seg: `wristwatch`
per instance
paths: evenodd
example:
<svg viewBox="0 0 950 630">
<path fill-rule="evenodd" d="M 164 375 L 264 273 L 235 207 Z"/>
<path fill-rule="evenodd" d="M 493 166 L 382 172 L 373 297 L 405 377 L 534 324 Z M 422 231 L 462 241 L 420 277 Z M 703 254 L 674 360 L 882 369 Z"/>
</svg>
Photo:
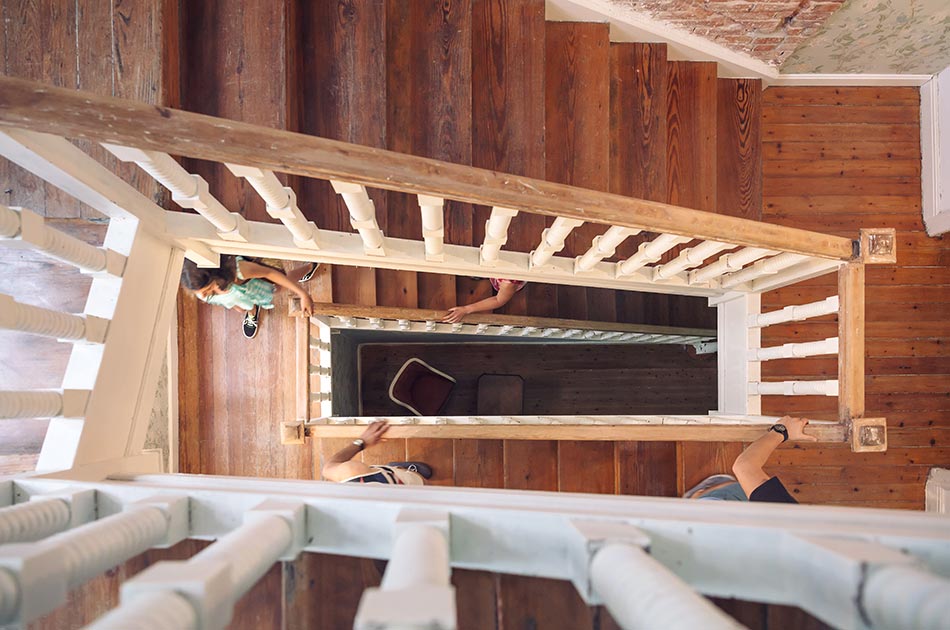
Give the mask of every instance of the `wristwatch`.
<svg viewBox="0 0 950 630">
<path fill-rule="evenodd" d="M 353 445 L 357 446 L 359 451 L 360 451 L 364 450 L 366 445 L 364 440 L 360 438 L 358 438 L 353 441 Z"/>
<path fill-rule="evenodd" d="M 783 443 L 788 441 L 788 432 L 786 426 L 782 424 L 778 423 L 773 425 L 769 429 L 769 431 L 773 431 L 783 436 Z"/>
</svg>

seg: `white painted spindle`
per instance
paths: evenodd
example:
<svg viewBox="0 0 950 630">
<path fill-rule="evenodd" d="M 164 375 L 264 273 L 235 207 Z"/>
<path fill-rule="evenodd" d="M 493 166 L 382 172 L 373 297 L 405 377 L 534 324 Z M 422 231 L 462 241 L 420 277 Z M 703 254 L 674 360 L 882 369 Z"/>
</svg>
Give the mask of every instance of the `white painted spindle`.
<svg viewBox="0 0 950 630">
<path fill-rule="evenodd" d="M 408 319 L 396 319 L 396 326 L 401 330 L 405 331 L 411 329 L 411 324 Z"/>
<path fill-rule="evenodd" d="M 706 259 L 724 250 L 735 246 L 727 243 L 712 241 L 704 241 L 694 247 L 683 250 L 675 259 L 661 266 L 654 268 L 653 280 L 663 280 L 671 278 L 684 271 L 702 264 Z"/>
<path fill-rule="evenodd" d="M 0 584 L 4 591 L 11 581 L 19 593 L 14 606 L 0 606 L 0 624 L 15 621 L 30 621 L 66 602 L 67 593 L 100 574 L 164 541 L 169 529 L 169 521 L 165 511 L 155 506 L 142 506 L 98 520 L 46 538 L 39 542 L 7 545 L 0 547 L 0 573 L 12 576 L 12 580 Z M 23 569 L 38 565 L 43 567 L 42 573 L 23 576 Z M 30 589 L 22 589 L 24 578 L 29 580 Z M 9 600 L 9 594 L 0 594 L 0 601 Z"/>
<path fill-rule="evenodd" d="M 369 320 L 370 327 L 375 330 L 383 329 L 383 323 L 381 318 L 375 317 L 370 317 Z"/>
<path fill-rule="evenodd" d="M 537 267 L 546 264 L 553 256 L 564 248 L 567 236 L 576 228 L 583 225 L 583 221 L 556 217 L 551 226 L 542 230 L 541 241 L 535 250 L 531 252 L 529 260 L 532 267 Z"/>
<path fill-rule="evenodd" d="M 868 628 L 913 628 L 925 630 L 941 630 L 947 627 L 950 596 L 950 579 L 931 573 L 922 567 L 897 565 L 868 568 L 868 577 L 863 582 L 863 590 L 857 597 L 867 615 Z"/>
<path fill-rule="evenodd" d="M 749 350 L 749 361 L 765 361 L 786 358 L 797 358 L 820 355 L 838 354 L 838 338 L 834 337 L 818 341 L 798 343 L 789 343 L 784 345 L 753 349 Z"/>
<path fill-rule="evenodd" d="M 9 296 L 0 294 L 0 329 L 12 330 L 67 340 L 77 340 L 85 337 L 85 322 L 83 317 L 19 303 Z"/>
<path fill-rule="evenodd" d="M 591 247 L 581 256 L 575 260 L 575 272 L 581 272 L 590 271 L 599 262 L 614 255 L 618 246 L 629 237 L 639 234 L 642 230 L 617 226 L 611 226 L 605 233 L 594 238 Z"/>
<path fill-rule="evenodd" d="M 2 204 L 0 204 L 0 237 L 10 239 L 18 236 L 20 229 L 20 213 Z"/>
<path fill-rule="evenodd" d="M 418 195 L 418 199 L 422 220 L 423 237 L 425 245 L 426 260 L 440 262 L 444 260 L 444 217 L 443 212 L 444 198 L 425 195 Z"/>
<path fill-rule="evenodd" d="M 172 198 L 180 207 L 193 209 L 213 225 L 221 238 L 225 240 L 246 242 L 248 226 L 245 220 L 241 215 L 229 211 L 210 193 L 207 181 L 201 176 L 189 173 L 168 154 L 152 151 L 114 145 L 104 143 L 103 146 L 120 160 L 126 162 L 134 162 L 172 192 Z"/>
<path fill-rule="evenodd" d="M 397 523 L 396 535 L 391 554 L 379 588 L 367 588 L 361 599 L 354 624 L 355 630 L 367 630 L 381 628 L 436 628 L 448 630 L 456 628 L 455 592 L 450 583 L 450 556 L 446 535 L 438 525 L 448 528 L 448 514 L 444 514 L 432 525 L 425 521 Z"/>
<path fill-rule="evenodd" d="M 536 327 L 526 326 L 522 328 L 519 336 L 529 336 L 538 330 Z"/>
<path fill-rule="evenodd" d="M 478 335 L 484 334 L 486 333 L 489 327 L 487 324 L 481 323 L 476 326 L 475 330 L 475 334 L 480 334 Z"/>
<path fill-rule="evenodd" d="M 105 271 L 115 276 L 121 276 L 125 264 L 126 258 L 116 252 L 96 247 L 46 225 L 44 218 L 26 209 L 20 209 L 19 212 L 0 206 L 0 217 L 5 216 L 4 210 L 10 212 L 19 221 L 17 229 L 13 235 L 4 238 L 14 238 L 28 244 L 34 249 L 53 259 L 75 266 L 82 272 L 91 273 Z"/>
<path fill-rule="evenodd" d="M 837 312 L 839 308 L 839 297 L 835 295 L 820 301 L 802 305 L 791 305 L 775 311 L 750 316 L 749 326 L 756 327 L 765 327 L 786 322 L 803 320 Z"/>
<path fill-rule="evenodd" d="M 746 265 L 769 255 L 776 254 L 772 250 L 748 247 L 733 253 L 725 254 L 709 265 L 688 273 L 688 284 L 704 283 L 715 279 L 725 274 L 739 271 Z"/>
<path fill-rule="evenodd" d="M 811 395 L 838 396 L 838 380 L 818 380 L 816 381 L 790 381 L 768 382 L 748 382 L 748 393 L 754 395 Z"/>
<path fill-rule="evenodd" d="M 489 218 L 486 222 L 484 242 L 480 248 L 480 263 L 486 265 L 493 265 L 498 259 L 501 248 L 506 243 L 511 220 L 518 214 L 517 210 L 500 207 L 493 207 Z"/>
<path fill-rule="evenodd" d="M 291 234 L 295 245 L 302 248 L 311 249 L 319 249 L 318 239 L 319 231 L 316 225 L 306 219 L 298 206 L 296 194 L 290 187 L 284 187 L 272 171 L 232 164 L 226 164 L 227 168 L 236 176 L 246 179 L 262 198 L 265 202 L 268 215 L 281 221 Z"/>
<path fill-rule="evenodd" d="M 437 332 L 438 322 L 431 320 L 427 320 L 425 323 L 425 328 L 426 332 Z"/>
<path fill-rule="evenodd" d="M 663 565 L 636 546 L 622 543 L 608 543 L 595 553 L 590 564 L 590 579 L 594 592 L 601 598 L 614 619 L 624 628 L 693 628 L 735 630 L 743 627 L 684 582 Z"/>
<path fill-rule="evenodd" d="M 811 258 L 770 275 L 752 280 L 750 287 L 751 291 L 760 293 L 796 283 L 836 270 L 842 265 L 841 261 L 818 258 Z"/>
<path fill-rule="evenodd" d="M 351 226 L 359 233 L 364 245 L 364 252 L 369 255 L 382 256 L 386 255 L 383 249 L 384 236 L 377 222 L 374 202 L 370 198 L 364 186 L 358 184 L 336 181 L 331 181 L 331 185 L 336 193 L 341 195 L 350 213 Z"/>
<path fill-rule="evenodd" d="M 63 410 L 63 393 L 56 391 L 13 391 L 5 390 L 0 392 L 0 418 L 6 419 L 23 418 L 43 418 L 60 416 Z"/>
<path fill-rule="evenodd" d="M 199 626 L 199 618 L 195 608 L 184 595 L 172 591 L 160 591 L 137 595 L 132 601 L 113 609 L 87 626 L 85 630 L 128 630 L 132 628 L 136 630 L 196 630 Z"/>
<path fill-rule="evenodd" d="M 734 273 L 726 275 L 722 278 L 721 285 L 724 288 L 730 288 L 743 283 L 751 281 L 762 276 L 775 274 L 808 258 L 806 256 L 798 254 L 785 252 L 758 262 L 751 266 Z"/>
<path fill-rule="evenodd" d="M 617 265 L 616 276 L 620 277 L 634 273 L 649 263 L 659 261 L 662 255 L 677 245 L 690 241 L 692 238 L 669 234 L 661 234 L 652 241 L 640 244 L 637 253 Z"/>
<path fill-rule="evenodd" d="M 36 541 L 61 531 L 69 525 L 71 512 L 69 504 L 61 499 L 50 499 L 46 500 L 36 500 L 7 507 L 0 509 L 0 545 L 12 543 Z"/>
</svg>

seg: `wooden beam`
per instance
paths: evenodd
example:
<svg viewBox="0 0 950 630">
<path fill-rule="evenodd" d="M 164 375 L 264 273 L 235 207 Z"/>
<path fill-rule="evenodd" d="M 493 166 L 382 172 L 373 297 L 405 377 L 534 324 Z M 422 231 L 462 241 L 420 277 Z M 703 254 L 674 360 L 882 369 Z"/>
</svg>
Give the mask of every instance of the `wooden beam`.
<svg viewBox="0 0 950 630">
<path fill-rule="evenodd" d="M 529 425 L 507 424 L 479 425 L 403 425 L 395 424 L 388 429 L 387 438 L 499 439 L 530 440 L 632 441 L 692 441 L 715 442 L 751 442 L 761 436 L 771 424 L 745 425 L 723 424 L 667 425 L 662 424 L 632 425 Z M 311 424 L 307 426 L 311 438 L 357 438 L 366 429 L 363 424 L 340 425 Z M 817 437 L 819 442 L 829 442 L 842 443 L 847 441 L 846 427 L 835 423 L 822 424 L 810 423 L 807 432 Z"/>
<path fill-rule="evenodd" d="M 550 328 L 591 330 L 613 332 L 714 337 L 718 334 L 716 329 L 691 328 L 564 319 L 491 314 L 475 314 L 466 316 L 464 324 L 485 324 L 495 326 L 507 326 L 533 327 L 539 329 Z M 375 318 L 391 320 L 405 319 L 412 321 L 433 321 L 440 322 L 447 312 L 443 310 L 420 309 L 329 303 L 313 303 L 313 315 L 339 316 L 363 318 Z M 300 317 L 299 298 L 294 297 L 290 298 L 290 316 Z"/>
<path fill-rule="evenodd" d="M 307 421 L 310 416 L 310 323 L 308 318 L 295 318 L 295 354 L 296 366 L 295 375 L 296 381 L 295 398 L 296 420 L 301 421 Z"/>
<path fill-rule="evenodd" d="M 521 211 L 692 237 L 850 261 L 854 257 L 851 239 L 699 211 L 434 160 L 166 108 L 60 88 L 4 76 L 0 80 L 0 125 L 157 151 L 225 163 L 234 163 L 309 177 L 341 180 L 378 188 L 445 197 L 463 202 L 506 207 Z"/>
<path fill-rule="evenodd" d="M 839 420 L 844 423 L 864 416 L 865 406 L 865 268 L 863 263 L 856 262 L 843 265 L 838 273 L 838 292 L 839 296 L 838 333 L 839 344 L 838 361 L 838 377 L 839 385 L 838 404 Z"/>
</svg>

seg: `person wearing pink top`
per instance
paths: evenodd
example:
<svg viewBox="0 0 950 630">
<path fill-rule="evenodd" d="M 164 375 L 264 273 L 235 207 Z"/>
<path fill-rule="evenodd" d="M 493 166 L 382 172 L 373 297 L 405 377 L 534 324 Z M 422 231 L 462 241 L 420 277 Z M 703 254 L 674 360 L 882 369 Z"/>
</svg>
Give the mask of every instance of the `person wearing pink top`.
<svg viewBox="0 0 950 630">
<path fill-rule="evenodd" d="M 455 323 L 461 322 L 466 315 L 478 312 L 493 311 L 507 304 L 517 292 L 524 288 L 526 281 L 495 278 L 488 278 L 496 294 L 491 297 L 466 305 L 450 308 L 442 322 Z"/>
</svg>

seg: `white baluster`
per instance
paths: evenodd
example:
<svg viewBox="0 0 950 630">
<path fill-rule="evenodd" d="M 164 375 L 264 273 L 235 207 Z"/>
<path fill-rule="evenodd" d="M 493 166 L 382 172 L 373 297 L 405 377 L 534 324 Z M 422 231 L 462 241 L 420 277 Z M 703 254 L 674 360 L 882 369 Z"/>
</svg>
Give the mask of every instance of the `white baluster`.
<svg viewBox="0 0 950 630">
<path fill-rule="evenodd" d="M 110 611 L 87 626 L 85 630 L 128 630 L 132 628 L 139 630 L 197 630 L 199 622 L 198 613 L 186 597 L 172 591 L 163 591 L 137 595 L 133 603 L 124 604 Z"/>
<path fill-rule="evenodd" d="M 182 592 L 190 596 L 186 599 L 196 613 L 195 627 L 206 628 L 226 627 L 231 621 L 234 603 L 257 583 L 277 560 L 292 560 L 306 542 L 306 537 L 303 505 L 270 501 L 245 514 L 244 524 L 228 533 L 187 561 L 168 561 L 157 563 L 127 581 L 122 587 L 122 605 L 113 614 L 120 615 L 129 628 L 147 627 L 154 613 L 154 605 L 139 606 L 142 597 Z M 177 611 L 177 616 L 190 620 L 183 611 Z M 102 628 L 116 628 L 120 626 L 113 624 Z"/>
<path fill-rule="evenodd" d="M 675 259 L 654 269 L 653 281 L 672 278 L 683 271 L 700 265 L 708 258 L 726 249 L 734 247 L 734 245 L 713 241 L 704 241 L 694 247 L 683 250 Z"/>
<path fill-rule="evenodd" d="M 369 318 L 370 327 L 375 330 L 379 330 L 383 328 L 382 319 L 377 317 Z"/>
<path fill-rule="evenodd" d="M 134 162 L 172 192 L 172 199 L 181 207 L 195 210 L 213 225 L 221 238 L 226 240 L 246 242 L 248 226 L 245 220 L 241 215 L 229 211 L 210 193 L 207 181 L 199 175 L 189 173 L 168 154 L 103 143 L 103 146 L 120 160 L 126 162 Z"/>
<path fill-rule="evenodd" d="M 786 252 L 760 261 L 751 266 L 734 273 L 727 275 L 722 278 L 721 285 L 724 288 L 730 288 L 737 285 L 745 283 L 765 275 L 775 274 L 784 269 L 807 259 L 807 256 Z"/>
<path fill-rule="evenodd" d="M 11 239 L 18 236 L 20 229 L 20 214 L 16 211 L 0 203 L 0 237 Z"/>
<path fill-rule="evenodd" d="M 649 263 L 659 261 L 662 255 L 677 245 L 690 241 L 692 238 L 668 234 L 660 234 L 655 240 L 640 245 L 636 254 L 616 266 L 616 277 L 620 277 L 634 273 Z"/>
<path fill-rule="evenodd" d="M 441 628 L 448 629 L 456 627 L 455 593 L 450 583 L 451 573 L 447 535 L 443 532 L 448 528 L 448 514 L 434 515 L 429 523 L 423 514 L 406 517 L 406 509 L 399 517 L 402 523 L 398 521 L 393 549 L 379 588 L 368 588 L 362 596 L 354 624 L 355 630 L 366 630 L 380 628 Z"/>
<path fill-rule="evenodd" d="M 357 184 L 335 181 L 330 181 L 335 192 L 341 195 L 349 211 L 352 226 L 360 235 L 363 241 L 365 254 L 384 256 L 384 236 L 377 222 L 374 202 L 370 198 L 364 186 Z"/>
<path fill-rule="evenodd" d="M 803 305 L 793 305 L 771 312 L 750 316 L 749 327 L 765 327 L 786 322 L 803 320 L 837 312 L 839 308 L 839 297 L 835 295 L 823 300 Z"/>
<path fill-rule="evenodd" d="M 616 226 L 611 226 L 605 233 L 594 238 L 591 247 L 581 256 L 575 260 L 575 273 L 589 271 L 599 262 L 614 255 L 618 246 L 629 237 L 639 234 L 642 230 Z"/>
<path fill-rule="evenodd" d="M 479 260 L 484 265 L 494 265 L 498 260 L 498 256 L 503 245 L 508 242 L 508 229 L 512 219 L 518 215 L 518 211 L 507 208 L 496 207 L 491 209 L 491 215 L 485 223 L 485 241 L 479 249 Z"/>
<path fill-rule="evenodd" d="M 291 234 L 295 245 L 302 248 L 311 249 L 319 249 L 318 241 L 319 231 L 316 225 L 306 219 L 298 206 L 296 194 L 290 187 L 284 187 L 272 171 L 232 164 L 226 164 L 227 168 L 236 176 L 246 179 L 262 198 L 265 202 L 268 215 L 281 221 Z"/>
<path fill-rule="evenodd" d="M 164 510 L 155 506 L 140 506 L 131 510 L 106 517 L 65 532 L 54 535 L 36 543 L 6 545 L 0 548 L 0 573 L 10 577 L 19 594 L 14 606 L 0 606 L 0 624 L 15 620 L 30 621 L 64 603 L 68 592 L 109 569 L 159 544 L 166 543 L 171 524 L 170 515 Z M 28 575 L 31 589 L 22 589 L 23 569 L 41 563 L 45 570 L 40 574 Z M 0 594 L 0 601 L 8 599 Z"/>
<path fill-rule="evenodd" d="M 56 417 L 60 415 L 63 409 L 63 396 L 61 392 L 55 391 L 11 391 L 5 390 L 0 392 L 0 418 L 8 419 L 15 418 L 37 418 Z"/>
<path fill-rule="evenodd" d="M 752 395 L 811 395 L 838 396 L 838 380 L 818 380 L 816 381 L 791 381 L 769 382 L 748 382 L 748 393 Z"/>
<path fill-rule="evenodd" d="M 323 366 L 311 365 L 309 369 L 309 373 L 313 375 L 324 376 L 331 376 L 331 368 Z"/>
<path fill-rule="evenodd" d="M 541 336 L 546 338 L 561 332 L 561 328 L 546 328 L 542 331 Z"/>
<path fill-rule="evenodd" d="M 0 509 L 0 545 L 12 543 L 36 541 L 66 529 L 70 522 L 71 511 L 69 503 L 61 499 L 54 499 L 35 500 Z"/>
<path fill-rule="evenodd" d="M 748 247 L 733 253 L 725 254 L 711 264 L 688 273 L 688 284 L 704 283 L 717 278 L 725 274 L 739 271 L 746 265 L 767 256 L 775 254 L 772 250 Z"/>
<path fill-rule="evenodd" d="M 797 358 L 838 353 L 838 338 L 834 337 L 818 341 L 798 343 L 789 343 L 782 345 L 749 350 L 749 361 L 766 361 L 774 359 L 791 358 Z"/>
<path fill-rule="evenodd" d="M 499 335 L 508 335 L 515 327 L 512 325 L 503 325 L 498 332 Z"/>
<path fill-rule="evenodd" d="M 345 316 L 335 316 L 335 318 L 343 327 L 350 328 L 354 328 L 356 325 L 354 318 Z"/>
<path fill-rule="evenodd" d="M 324 402 L 333 400 L 330 392 L 312 392 L 309 399 L 313 402 Z"/>
<path fill-rule="evenodd" d="M 749 290 L 756 293 L 760 293 L 790 285 L 837 270 L 844 263 L 840 261 L 820 258 L 810 258 L 780 271 L 754 280 L 749 286 Z"/>
<path fill-rule="evenodd" d="M 400 331 L 406 331 L 410 330 L 411 324 L 408 319 L 397 319 L 397 326 Z"/>
<path fill-rule="evenodd" d="M 438 322 L 431 320 L 427 320 L 425 323 L 425 328 L 426 332 L 437 332 Z"/>
<path fill-rule="evenodd" d="M 737 622 L 691 588 L 668 569 L 639 548 L 629 544 L 609 542 L 595 553 L 590 563 L 590 579 L 593 590 L 604 602 L 614 619 L 624 628 L 698 628 L 722 630 L 737 630 L 743 627 Z"/>
<path fill-rule="evenodd" d="M 457 322 L 452 324 L 452 326 L 451 330 L 453 333 L 457 333 L 463 330 L 463 324 L 459 322 Z"/>
<path fill-rule="evenodd" d="M 82 340 L 92 343 L 104 343 L 109 321 L 91 316 L 82 316 L 64 313 L 43 308 L 19 303 L 9 296 L 0 294 L 0 328 L 66 340 L 77 341 Z"/>
<path fill-rule="evenodd" d="M 519 336 L 530 336 L 530 335 L 538 330 L 536 327 L 528 326 L 524 327 L 523 327 L 521 331 Z"/>
<path fill-rule="evenodd" d="M 14 232 L 9 236 L 0 235 L 4 238 L 14 238 L 28 244 L 34 249 L 49 257 L 72 265 L 85 273 L 106 272 L 114 276 L 121 276 L 127 258 L 116 252 L 96 247 L 46 225 L 44 218 L 26 209 L 13 210 L 0 205 L 0 220 L 6 221 L 11 215 L 17 222 L 16 230 L 6 230 Z"/>
<path fill-rule="evenodd" d="M 425 195 L 418 195 L 418 201 L 421 211 L 423 235 L 427 260 L 440 262 L 444 261 L 444 217 L 443 212 L 444 198 Z"/>
<path fill-rule="evenodd" d="M 583 221 L 560 217 L 556 217 L 551 226 L 543 230 L 541 236 L 541 241 L 537 247 L 530 255 L 530 263 L 533 268 L 546 264 L 553 256 L 564 248 L 567 236 L 576 228 L 583 225 Z"/>
</svg>

